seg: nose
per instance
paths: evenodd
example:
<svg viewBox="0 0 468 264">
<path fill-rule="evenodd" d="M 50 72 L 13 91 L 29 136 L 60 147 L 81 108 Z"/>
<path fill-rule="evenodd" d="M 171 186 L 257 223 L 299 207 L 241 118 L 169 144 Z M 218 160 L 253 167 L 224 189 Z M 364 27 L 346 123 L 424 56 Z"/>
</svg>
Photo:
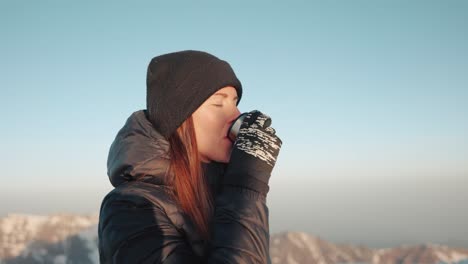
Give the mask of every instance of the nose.
<svg viewBox="0 0 468 264">
<path fill-rule="evenodd" d="M 231 125 L 237 118 L 241 113 L 240 112 L 238 108 L 236 106 L 233 111 L 231 111 L 229 118 L 229 125 Z"/>
</svg>

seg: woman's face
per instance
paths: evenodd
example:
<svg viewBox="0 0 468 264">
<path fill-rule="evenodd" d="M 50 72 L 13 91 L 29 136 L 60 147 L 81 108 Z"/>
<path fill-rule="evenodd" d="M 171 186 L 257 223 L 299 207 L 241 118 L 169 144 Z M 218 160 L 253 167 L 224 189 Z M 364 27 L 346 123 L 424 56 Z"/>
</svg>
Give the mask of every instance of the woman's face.
<svg viewBox="0 0 468 264">
<path fill-rule="evenodd" d="M 227 163 L 229 162 L 232 146 L 232 144 L 227 135 L 228 130 L 233 121 L 241 114 L 236 106 L 238 98 L 236 88 L 228 86 L 219 90 L 206 100 L 192 115 L 195 129 L 197 143 L 200 155 L 203 162 L 208 163 L 212 161 Z"/>
</svg>

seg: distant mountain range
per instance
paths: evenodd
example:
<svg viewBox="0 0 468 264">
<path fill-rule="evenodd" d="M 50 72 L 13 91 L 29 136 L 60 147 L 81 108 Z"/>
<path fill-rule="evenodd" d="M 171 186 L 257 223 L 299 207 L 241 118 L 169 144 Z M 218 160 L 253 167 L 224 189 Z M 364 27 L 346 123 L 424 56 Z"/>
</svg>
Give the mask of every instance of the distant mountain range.
<svg viewBox="0 0 468 264">
<path fill-rule="evenodd" d="M 99 263 L 97 245 L 97 231 L 98 215 L 73 215 L 65 214 L 46 216 L 11 214 L 0 220 L 0 264 L 70 263 L 94 264 Z M 312 235 L 301 232 L 281 232 L 283 233 L 272 234 L 270 240 L 270 251 L 273 264 L 332 263 L 358 263 L 381 264 L 399 263 L 403 264 L 416 263 L 430 264 L 435 263 L 447 263 L 468 264 L 468 249 L 450 248 L 442 245 L 428 244 L 381 249 L 372 249 L 360 246 L 342 245 L 331 243 Z"/>
<path fill-rule="evenodd" d="M 270 243 L 270 252 L 273 264 L 285 263 L 287 264 L 310 263 L 318 263 L 322 264 L 335 263 L 348 263 L 399 264 L 422 263 L 426 264 L 439 263 L 461 263 L 468 264 L 468 249 L 455 249 L 440 245 L 431 244 L 427 244 L 411 246 L 406 246 L 384 249 L 372 249 L 360 246 L 344 245 L 334 244 L 308 234 L 300 232 L 284 232 L 272 235 Z"/>
</svg>

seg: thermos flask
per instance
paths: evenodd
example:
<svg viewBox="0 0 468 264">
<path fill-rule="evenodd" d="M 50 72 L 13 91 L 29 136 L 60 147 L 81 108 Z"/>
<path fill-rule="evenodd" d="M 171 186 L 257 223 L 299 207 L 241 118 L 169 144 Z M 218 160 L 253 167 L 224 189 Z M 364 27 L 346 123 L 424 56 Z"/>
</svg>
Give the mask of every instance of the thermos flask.
<svg viewBox="0 0 468 264">
<path fill-rule="evenodd" d="M 228 133 L 227 137 L 233 142 L 235 142 L 236 139 L 241 126 L 244 119 L 248 112 L 246 112 L 241 114 L 237 117 L 237 118 L 231 125 L 228 131 Z M 271 122 L 271 119 L 267 119 L 269 120 L 266 120 L 264 127 L 266 127 L 270 126 Z"/>
<path fill-rule="evenodd" d="M 227 137 L 233 142 L 236 140 L 239 130 L 243 121 L 243 120 L 247 114 L 248 113 L 241 113 L 237 118 L 231 125 L 228 131 L 228 133 Z"/>
</svg>

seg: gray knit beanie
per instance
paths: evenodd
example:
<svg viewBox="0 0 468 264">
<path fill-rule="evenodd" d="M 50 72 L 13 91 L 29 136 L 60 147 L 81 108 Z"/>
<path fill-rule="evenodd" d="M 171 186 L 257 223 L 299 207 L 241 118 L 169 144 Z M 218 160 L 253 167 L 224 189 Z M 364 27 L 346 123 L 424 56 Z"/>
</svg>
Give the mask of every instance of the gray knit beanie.
<svg viewBox="0 0 468 264">
<path fill-rule="evenodd" d="M 237 78 L 229 63 L 205 52 L 190 50 L 186 50 L 162 55 L 153 58 L 149 64 L 147 74 L 147 116 L 150 121 L 157 131 L 161 133 L 166 139 L 207 99 L 218 90 L 227 86 L 233 86 L 237 91 L 238 100 L 237 104 L 239 103 L 242 95 L 242 87 L 241 83 Z"/>
</svg>

